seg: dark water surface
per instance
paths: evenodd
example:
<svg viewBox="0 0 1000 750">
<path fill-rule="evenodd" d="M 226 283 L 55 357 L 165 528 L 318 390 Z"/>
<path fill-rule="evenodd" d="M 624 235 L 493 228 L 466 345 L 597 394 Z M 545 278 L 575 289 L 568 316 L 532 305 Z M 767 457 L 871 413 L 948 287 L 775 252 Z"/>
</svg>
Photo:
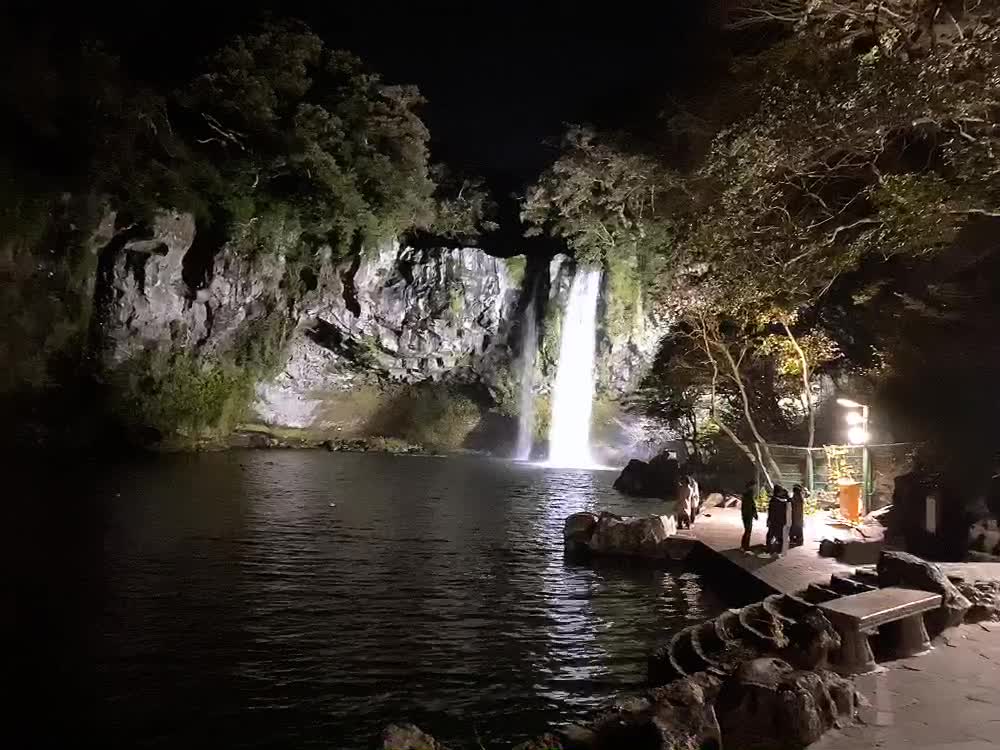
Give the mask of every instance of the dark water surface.
<svg viewBox="0 0 1000 750">
<path fill-rule="evenodd" d="M 563 560 L 561 533 L 564 517 L 583 508 L 647 512 L 656 504 L 626 500 L 609 488 L 614 473 L 553 470 L 490 459 L 337 454 L 315 451 L 272 451 L 162 457 L 117 467 L 98 479 L 79 479 L 69 490 L 75 511 L 30 543 L 19 585 L 20 621 L 32 630 L 18 662 L 29 674 L 24 690 L 49 716 L 34 727 L 38 740 L 57 732 L 110 747 L 367 748 L 386 723 L 408 719 L 457 747 L 499 747 L 591 711 L 619 692 L 641 685 L 647 654 L 674 630 L 721 610 L 693 572 L 571 565 Z"/>
</svg>

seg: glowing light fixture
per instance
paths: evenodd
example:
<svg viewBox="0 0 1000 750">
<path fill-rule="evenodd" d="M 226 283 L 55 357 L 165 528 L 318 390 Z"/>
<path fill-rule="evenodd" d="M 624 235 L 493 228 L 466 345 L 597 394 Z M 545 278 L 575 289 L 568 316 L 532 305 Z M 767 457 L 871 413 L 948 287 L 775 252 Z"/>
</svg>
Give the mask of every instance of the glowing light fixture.
<svg viewBox="0 0 1000 750">
<path fill-rule="evenodd" d="M 867 508 L 869 481 L 869 453 L 868 444 L 870 437 L 868 430 L 870 413 L 870 407 L 847 398 L 837 398 L 836 402 L 845 408 L 859 411 L 851 411 L 845 414 L 846 421 L 849 426 L 847 433 L 848 442 L 852 445 L 860 445 L 862 456 L 862 488 L 863 506 Z"/>
<path fill-rule="evenodd" d="M 835 401 L 840 405 L 849 408 L 863 408 L 864 405 L 850 399 L 846 398 L 839 398 Z"/>
<path fill-rule="evenodd" d="M 853 445 L 862 445 L 868 442 L 869 435 L 863 426 L 859 425 L 850 428 L 847 433 L 849 443 Z"/>
</svg>

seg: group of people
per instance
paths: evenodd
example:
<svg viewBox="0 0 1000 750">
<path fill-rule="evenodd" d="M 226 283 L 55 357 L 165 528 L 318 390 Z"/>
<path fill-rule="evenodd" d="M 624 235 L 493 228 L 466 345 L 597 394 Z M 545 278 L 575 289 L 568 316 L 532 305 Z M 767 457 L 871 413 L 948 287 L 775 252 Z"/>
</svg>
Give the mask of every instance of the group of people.
<svg viewBox="0 0 1000 750">
<path fill-rule="evenodd" d="M 785 527 L 788 527 L 788 546 L 801 546 L 804 542 L 803 533 L 805 492 L 801 485 L 797 484 L 793 486 L 791 497 L 783 486 L 775 484 L 768 499 L 766 549 L 770 554 L 781 554 L 784 550 Z M 759 519 L 756 505 L 757 491 L 756 481 L 751 480 L 747 484 L 742 496 L 741 508 L 744 532 L 741 542 L 741 549 L 749 552 L 751 534 L 754 520 Z"/>
</svg>

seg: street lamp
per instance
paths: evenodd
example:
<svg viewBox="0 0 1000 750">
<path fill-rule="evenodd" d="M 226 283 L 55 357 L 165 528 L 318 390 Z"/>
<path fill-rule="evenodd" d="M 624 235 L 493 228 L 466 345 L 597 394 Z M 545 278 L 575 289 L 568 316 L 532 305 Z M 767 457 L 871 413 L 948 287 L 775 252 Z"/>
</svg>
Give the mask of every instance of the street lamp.
<svg viewBox="0 0 1000 750">
<path fill-rule="evenodd" d="M 867 509 L 868 491 L 869 455 L 867 444 L 869 440 L 868 426 L 869 418 L 869 406 L 847 398 L 838 398 L 837 403 L 846 408 L 854 410 L 860 408 L 860 414 L 856 411 L 850 411 L 844 416 L 849 426 L 847 436 L 849 444 L 862 446 L 862 487 L 866 511 Z"/>
</svg>

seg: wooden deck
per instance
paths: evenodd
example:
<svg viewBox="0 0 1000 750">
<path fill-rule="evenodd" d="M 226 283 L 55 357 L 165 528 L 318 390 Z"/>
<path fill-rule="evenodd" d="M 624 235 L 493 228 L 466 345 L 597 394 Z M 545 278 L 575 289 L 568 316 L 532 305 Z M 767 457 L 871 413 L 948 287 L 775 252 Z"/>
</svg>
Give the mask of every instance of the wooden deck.
<svg viewBox="0 0 1000 750">
<path fill-rule="evenodd" d="M 734 582 L 757 583 L 747 594 L 748 600 L 762 593 L 792 593 L 804 589 L 811 583 L 828 584 L 832 573 L 850 573 L 855 566 L 846 565 L 833 558 L 821 557 L 817 554 L 821 538 L 834 538 L 839 535 L 836 529 L 807 520 L 803 546 L 792 549 L 783 557 L 774 557 L 764 554 L 763 549 L 766 531 L 762 518 L 755 522 L 751 540 L 752 550 L 750 554 L 741 551 L 740 544 L 743 528 L 739 508 L 712 508 L 700 514 L 690 530 L 678 532 L 678 536 L 695 539 L 711 552 L 714 561 L 703 556 L 705 562 L 718 568 L 720 573 L 732 575 Z"/>
</svg>

